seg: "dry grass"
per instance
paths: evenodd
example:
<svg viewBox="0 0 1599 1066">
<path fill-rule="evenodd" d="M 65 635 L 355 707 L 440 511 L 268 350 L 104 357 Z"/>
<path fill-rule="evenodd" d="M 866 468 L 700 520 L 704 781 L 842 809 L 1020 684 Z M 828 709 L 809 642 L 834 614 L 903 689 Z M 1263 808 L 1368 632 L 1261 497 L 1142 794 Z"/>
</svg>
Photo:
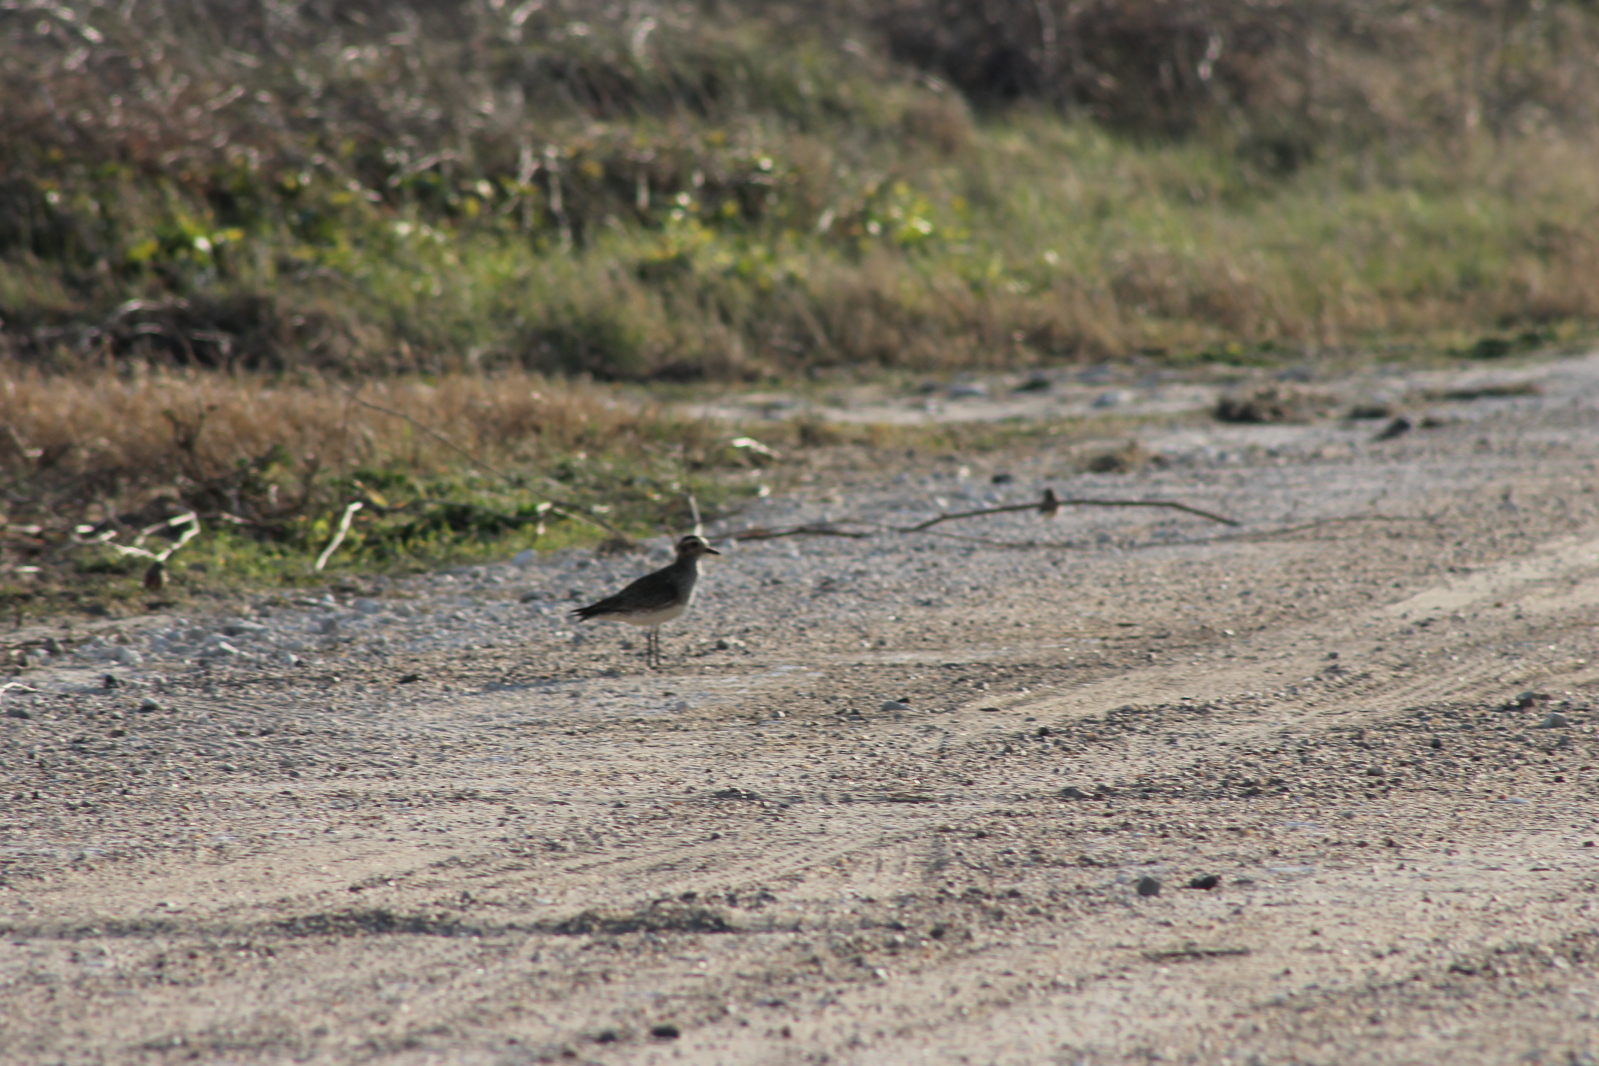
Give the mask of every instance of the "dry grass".
<svg viewBox="0 0 1599 1066">
<path fill-rule="evenodd" d="M 13 366 L 0 383 L 0 447 L 8 450 L 2 467 L 15 478 L 78 484 L 80 494 L 123 503 L 141 494 L 164 492 L 186 499 L 253 466 L 270 465 L 283 473 L 282 491 L 309 477 L 394 468 L 418 477 L 438 476 L 470 466 L 459 452 L 418 427 L 426 427 L 489 464 L 536 474 L 540 463 L 575 452 L 656 447 L 669 437 L 690 451 L 708 434 L 706 428 L 627 403 L 596 387 L 514 371 L 488 376 L 451 375 L 434 380 L 386 379 L 353 385 L 309 376 L 295 380 L 141 369 L 125 374 L 99 372 L 53 375 Z"/>
<path fill-rule="evenodd" d="M 314 578 L 308 563 L 327 542 L 335 518 L 354 500 L 365 504 L 334 568 L 393 568 L 590 541 L 615 528 L 637 535 L 687 527 L 691 492 L 710 515 L 733 493 L 753 491 L 746 454 L 727 446 L 727 430 L 619 397 L 613 390 L 519 372 L 380 380 L 357 387 L 308 375 L 292 380 L 210 372 L 90 371 L 55 376 L 12 365 L 0 381 L 0 602 L 37 608 L 139 594 L 135 577 L 145 564 L 93 545 L 101 536 L 126 545 L 143 528 L 193 510 L 205 532 L 181 552 L 174 578 L 205 574 L 212 585 L 297 583 Z"/>
</svg>

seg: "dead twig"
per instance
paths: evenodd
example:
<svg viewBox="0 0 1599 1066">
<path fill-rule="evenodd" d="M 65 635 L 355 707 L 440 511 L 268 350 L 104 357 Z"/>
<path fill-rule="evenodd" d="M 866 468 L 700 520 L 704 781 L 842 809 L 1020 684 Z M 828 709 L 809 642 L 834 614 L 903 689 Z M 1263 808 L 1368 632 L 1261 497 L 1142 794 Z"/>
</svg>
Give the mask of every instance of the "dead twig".
<svg viewBox="0 0 1599 1066">
<path fill-rule="evenodd" d="M 988 515 L 1036 511 L 1046 518 L 1052 518 L 1063 506 L 1158 507 L 1180 510 L 1230 526 L 1242 525 L 1238 521 L 1179 502 L 1159 500 L 1112 500 L 1058 497 L 1051 488 L 1046 488 L 1038 503 L 1007 505 L 939 515 L 912 526 L 892 526 L 860 519 L 845 519 L 773 529 L 756 527 L 729 534 L 732 540 L 764 540 L 790 536 L 834 536 L 858 539 L 870 537 L 877 532 L 920 533 L 1000 547 L 1073 547 L 1065 544 L 1011 543 L 941 532 L 932 532 L 932 527 L 948 521 Z M 861 532 L 839 529 L 840 525 L 873 526 L 873 532 Z"/>
<path fill-rule="evenodd" d="M 896 532 L 919 533 L 946 521 L 990 515 L 1036 510 L 1046 517 L 1053 517 L 1060 508 L 1070 506 L 1120 507 L 1152 507 L 1178 510 L 1230 526 L 1241 526 L 1239 521 L 1176 501 L 1156 500 L 1112 500 L 1088 498 L 1058 498 L 1052 489 L 1046 488 L 1039 503 L 1000 506 L 939 515 L 916 525 L 907 527 L 892 527 Z"/>
<path fill-rule="evenodd" d="M 332 539 L 316 560 L 313 569 L 318 572 L 322 571 L 330 558 L 346 537 L 355 513 L 363 507 L 363 502 L 355 501 L 346 506 L 336 532 Z"/>
<path fill-rule="evenodd" d="M 752 527 L 729 534 L 726 539 L 737 541 L 755 541 L 775 539 L 793 536 L 829 536 L 856 539 L 870 538 L 872 533 L 841 530 L 831 523 L 822 523 L 772 529 L 764 527 Z"/>
<path fill-rule="evenodd" d="M 111 538 L 115 536 L 115 530 L 107 530 L 91 540 L 74 540 L 80 544 L 100 544 L 120 554 L 150 559 L 157 563 L 163 563 L 201 532 L 199 515 L 191 511 L 146 528 L 140 532 L 133 545 L 116 544 Z M 142 543 L 149 535 L 163 528 L 175 529 L 183 525 L 188 525 L 174 543 L 157 553 L 142 547 Z"/>
</svg>

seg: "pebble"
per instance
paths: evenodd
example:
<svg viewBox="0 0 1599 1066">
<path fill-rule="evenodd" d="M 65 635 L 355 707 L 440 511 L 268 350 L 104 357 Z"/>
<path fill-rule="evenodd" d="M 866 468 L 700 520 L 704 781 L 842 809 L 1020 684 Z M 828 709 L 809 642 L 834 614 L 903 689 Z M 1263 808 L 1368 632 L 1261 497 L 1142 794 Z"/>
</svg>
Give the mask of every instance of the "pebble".
<svg viewBox="0 0 1599 1066">
<path fill-rule="evenodd" d="M 762 795 L 752 790 L 732 786 L 712 793 L 712 798 L 737 800 L 751 802 L 758 802 L 764 799 Z"/>
<path fill-rule="evenodd" d="M 1091 797 L 1086 793 L 1074 786 L 1068 786 L 1059 791 L 1060 798 L 1072 800 L 1086 799 Z"/>
<path fill-rule="evenodd" d="M 1539 726 L 1539 728 L 1549 729 L 1569 727 L 1569 720 L 1562 714 L 1558 712 L 1550 712 Z"/>
<path fill-rule="evenodd" d="M 143 655 L 132 647 L 118 647 L 113 657 L 119 664 L 127 666 L 136 666 L 143 663 Z"/>
<path fill-rule="evenodd" d="M 159 711 L 164 709 L 162 703 L 150 697 L 146 697 L 141 700 L 137 710 L 142 713 L 149 713 Z"/>
<path fill-rule="evenodd" d="M 1187 887 L 1191 889 L 1204 890 L 1210 890 L 1215 888 L 1220 884 L 1220 879 L 1215 875 L 1203 875 L 1195 877 L 1189 881 Z"/>
<path fill-rule="evenodd" d="M 1158 879 L 1147 875 L 1139 879 L 1136 885 L 1137 894 L 1141 897 L 1152 897 L 1160 894 L 1163 885 Z"/>
<path fill-rule="evenodd" d="M 245 620 L 240 620 L 228 624 L 222 627 L 222 633 L 227 636 L 236 637 L 256 635 L 269 632 L 269 627 L 261 623 Z"/>
<path fill-rule="evenodd" d="M 896 700 L 887 700 L 882 703 L 880 707 L 880 711 L 885 712 L 892 712 L 907 711 L 912 709 L 909 704 Z"/>
<path fill-rule="evenodd" d="M 355 610 L 363 614 L 371 615 L 379 613 L 383 610 L 383 606 L 379 601 L 369 598 L 362 597 L 353 601 L 352 606 Z"/>
<path fill-rule="evenodd" d="M 27 709 L 20 707 L 13 707 L 6 710 L 5 716 L 11 718 L 24 720 L 28 720 L 32 718 L 31 714 Z"/>
</svg>

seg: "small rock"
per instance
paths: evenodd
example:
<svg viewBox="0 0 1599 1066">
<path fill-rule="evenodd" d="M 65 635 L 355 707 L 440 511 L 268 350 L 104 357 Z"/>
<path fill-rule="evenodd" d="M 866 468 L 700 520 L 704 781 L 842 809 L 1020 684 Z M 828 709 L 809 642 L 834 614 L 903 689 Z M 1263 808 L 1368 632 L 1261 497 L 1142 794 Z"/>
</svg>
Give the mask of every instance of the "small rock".
<svg viewBox="0 0 1599 1066">
<path fill-rule="evenodd" d="M 1158 879 L 1147 875 L 1139 879 L 1136 885 L 1137 894 L 1141 897 L 1152 897 L 1160 894 L 1163 885 Z"/>
<path fill-rule="evenodd" d="M 976 398 L 986 398 L 989 390 L 983 384 L 974 382 L 958 383 L 951 386 L 948 391 L 949 397 L 953 399 Z"/>
<path fill-rule="evenodd" d="M 1559 712 L 1550 712 L 1539 726 L 1538 728 L 1551 729 L 1569 727 L 1569 721 L 1564 715 Z"/>
<path fill-rule="evenodd" d="M 543 590 L 529 590 L 519 595 L 519 602 L 523 603 L 527 603 L 549 599 L 550 598 Z"/>
<path fill-rule="evenodd" d="M 1434 737 L 1429 741 L 1429 746 L 1434 749 L 1441 749 L 1443 745 L 1441 738 Z"/>
<path fill-rule="evenodd" d="M 383 609 L 383 605 L 377 600 L 363 597 L 355 599 L 351 606 L 356 610 L 364 614 L 370 615 L 380 613 Z"/>
<path fill-rule="evenodd" d="M 712 798 L 721 799 L 737 800 L 751 802 L 760 802 L 765 798 L 755 791 L 734 786 L 712 792 Z"/>
<path fill-rule="evenodd" d="M 660 1039 L 676 1039 L 681 1035 L 680 1030 L 677 1026 L 668 1023 L 654 1026 L 650 1029 L 650 1036 Z"/>
<path fill-rule="evenodd" d="M 1547 702 L 1552 698 L 1549 694 L 1528 690 L 1519 694 L 1514 701 L 1514 706 L 1518 709 L 1528 709 L 1539 703 Z"/>
<path fill-rule="evenodd" d="M 122 665 L 129 666 L 136 666 L 142 664 L 143 658 L 141 653 L 130 647 L 123 646 L 118 648 L 114 655 L 115 661 Z"/>
<path fill-rule="evenodd" d="M 912 709 L 909 704 L 896 700 L 887 700 L 882 703 L 880 707 L 880 711 L 885 712 L 892 712 L 907 711 Z"/>
<path fill-rule="evenodd" d="M 150 713 L 163 710 L 163 705 L 152 697 L 144 697 L 137 708 L 140 713 Z"/>
<path fill-rule="evenodd" d="M 232 637 L 251 636 L 268 632 L 269 627 L 261 623 L 245 620 L 241 620 L 224 625 L 221 630 L 224 635 Z"/>
<path fill-rule="evenodd" d="M 1390 441 L 1397 436 L 1403 436 L 1410 432 L 1414 426 L 1407 417 L 1402 416 L 1387 425 L 1371 440 L 1378 441 Z"/>
<path fill-rule="evenodd" d="M 31 714 L 27 709 L 20 707 L 12 707 L 5 710 L 5 716 L 9 718 L 28 720 L 32 718 Z"/>
<path fill-rule="evenodd" d="M 1191 889 L 1204 890 L 1210 890 L 1216 888 L 1220 882 L 1219 878 L 1215 875 L 1204 875 L 1195 877 L 1189 881 L 1187 887 Z"/>
<path fill-rule="evenodd" d="M 525 549 L 512 556 L 511 561 L 514 565 L 520 568 L 526 568 L 535 564 L 538 560 L 538 554 L 532 549 Z"/>
<path fill-rule="evenodd" d="M 397 682 L 401 684 L 410 684 L 421 680 L 422 676 L 420 673 L 410 672 L 401 675 Z"/>
<path fill-rule="evenodd" d="M 1365 774 L 1369 777 L 1380 778 L 1386 775 L 1383 768 L 1379 766 L 1371 766 L 1366 769 Z"/>
<path fill-rule="evenodd" d="M 1014 482 L 1014 475 L 1007 472 L 1000 472 L 992 475 L 989 481 L 993 484 L 1008 484 Z"/>
<path fill-rule="evenodd" d="M 1061 799 L 1075 800 L 1086 799 L 1090 798 L 1089 794 L 1084 792 L 1075 786 L 1067 786 L 1060 791 L 1059 795 Z"/>
<path fill-rule="evenodd" d="M 106 689 L 113 689 L 123 687 L 125 683 L 113 674 L 107 673 L 102 677 L 102 687 Z"/>
<path fill-rule="evenodd" d="M 1052 387 L 1052 382 L 1048 377 L 1042 374 L 1035 373 L 1016 388 L 1016 392 L 1042 392 L 1049 391 Z"/>
</svg>

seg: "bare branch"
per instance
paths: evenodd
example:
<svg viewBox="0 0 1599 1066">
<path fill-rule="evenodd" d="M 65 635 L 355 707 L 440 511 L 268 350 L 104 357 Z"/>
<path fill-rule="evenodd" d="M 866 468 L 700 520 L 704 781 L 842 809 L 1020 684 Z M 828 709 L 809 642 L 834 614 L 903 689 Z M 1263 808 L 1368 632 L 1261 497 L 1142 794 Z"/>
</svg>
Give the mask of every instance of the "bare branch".
<svg viewBox="0 0 1599 1066">
<path fill-rule="evenodd" d="M 323 569 L 331 556 L 344 540 L 349 530 L 353 517 L 363 506 L 362 501 L 354 501 L 345 508 L 336 532 L 333 538 L 316 560 L 313 569 L 319 572 Z"/>
<path fill-rule="evenodd" d="M 1052 489 L 1046 488 L 1039 503 L 1001 506 L 940 515 L 911 527 L 892 527 L 898 532 L 921 532 L 946 521 L 989 515 L 1035 510 L 1047 517 L 1052 517 L 1061 507 L 1074 506 L 1117 507 L 1149 507 L 1173 509 L 1196 515 L 1230 526 L 1238 526 L 1242 524 L 1238 521 L 1176 501 L 1154 500 L 1113 500 L 1082 498 L 1058 498 Z"/>
</svg>

